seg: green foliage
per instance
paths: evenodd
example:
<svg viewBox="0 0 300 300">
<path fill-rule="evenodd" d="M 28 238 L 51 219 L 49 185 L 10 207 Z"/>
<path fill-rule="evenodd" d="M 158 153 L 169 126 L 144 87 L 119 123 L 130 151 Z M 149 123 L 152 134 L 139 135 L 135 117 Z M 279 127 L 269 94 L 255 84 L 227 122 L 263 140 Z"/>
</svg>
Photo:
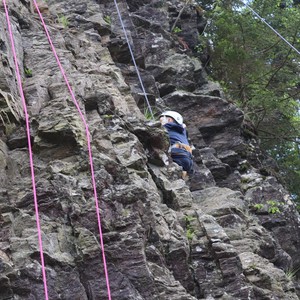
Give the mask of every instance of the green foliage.
<svg viewBox="0 0 300 300">
<path fill-rule="evenodd" d="M 266 211 L 270 214 L 275 214 L 280 213 L 282 212 L 281 208 L 282 208 L 284 204 L 283 202 L 279 202 L 274 200 L 269 200 L 265 203 L 267 204 L 260 203 L 256 203 L 253 207 L 256 211 Z"/>
<path fill-rule="evenodd" d="M 279 209 L 285 204 L 282 202 L 275 201 L 273 200 L 269 200 L 268 202 L 267 200 L 268 208 L 268 212 L 272 214 L 280 213 L 283 212 Z"/>
<path fill-rule="evenodd" d="M 285 272 L 287 277 L 288 277 L 289 281 L 290 280 L 296 279 L 295 278 L 297 274 L 300 270 L 300 267 L 295 267 L 297 268 L 291 268 L 289 269 Z"/>
<path fill-rule="evenodd" d="M 196 52 L 197 53 L 201 53 L 203 49 L 202 45 L 200 43 L 198 44 L 194 47 L 194 49 Z"/>
<path fill-rule="evenodd" d="M 188 240 L 192 240 L 195 235 L 195 230 L 192 225 L 191 223 L 195 220 L 196 220 L 198 219 L 192 216 L 185 216 L 186 228 L 186 235 Z"/>
<path fill-rule="evenodd" d="M 26 77 L 32 77 L 32 70 L 26 67 L 24 67 L 24 72 Z"/>
<path fill-rule="evenodd" d="M 206 46 L 209 44 L 209 39 L 207 39 L 207 38 L 203 33 L 200 35 L 198 35 L 198 42 L 194 47 L 194 51 L 199 54 L 200 54 L 204 51 L 205 51 Z"/>
<path fill-rule="evenodd" d="M 257 210 L 261 210 L 264 206 L 262 203 L 258 203 L 254 205 L 254 208 Z"/>
<path fill-rule="evenodd" d="M 261 142 L 261 147 L 277 161 L 282 177 L 294 199 L 300 201 L 300 79 L 300 55 L 288 45 L 265 24 L 260 20 L 240 1 L 205 1 L 206 16 L 210 19 L 210 24 L 206 30 L 206 37 L 209 41 L 213 59 L 210 65 L 210 74 L 214 80 L 221 82 L 227 94 L 244 112 L 247 119 L 252 122 L 259 135 Z M 297 49 L 300 50 L 300 38 L 299 34 L 300 22 L 300 11 L 299 6 L 293 5 L 293 1 L 286 1 L 286 9 L 279 8 L 278 4 L 272 0 L 259 1 L 254 0 L 247 2 L 259 15 Z"/>
<path fill-rule="evenodd" d="M 173 33 L 177 33 L 175 34 L 182 32 L 182 30 L 178 27 L 177 26 L 173 29 Z"/>
<path fill-rule="evenodd" d="M 278 203 L 276 201 L 270 200 L 271 201 L 267 201 L 268 206 L 269 204 L 268 211 L 271 215 L 272 214 L 280 213 L 281 212 L 278 206 Z"/>
<path fill-rule="evenodd" d="M 107 15 L 103 17 L 104 21 L 110 25 L 111 25 L 111 23 L 112 21 L 110 16 Z"/>
<path fill-rule="evenodd" d="M 186 223 L 189 223 L 195 220 L 196 220 L 198 219 L 192 216 L 188 215 L 184 217 L 186 218 L 185 219 Z"/>
<path fill-rule="evenodd" d="M 151 121 L 155 120 L 159 114 L 159 113 L 155 108 L 151 107 L 151 111 L 149 107 L 145 107 L 144 110 L 144 116 L 146 120 Z"/>
<path fill-rule="evenodd" d="M 147 121 L 148 120 L 152 120 L 153 118 L 152 114 L 148 107 L 144 110 L 144 115 Z"/>
<path fill-rule="evenodd" d="M 186 235 L 188 240 L 192 240 L 195 234 L 193 229 L 192 228 L 188 228 L 186 232 Z"/>
<path fill-rule="evenodd" d="M 59 15 L 61 16 L 58 16 L 58 22 L 65 28 L 67 28 L 69 25 L 69 21 L 67 17 L 63 15 Z"/>
<path fill-rule="evenodd" d="M 269 152 L 271 156 L 276 157 L 278 163 L 281 168 L 280 170 L 280 174 L 284 181 L 287 186 L 288 186 L 294 200 L 299 201 L 300 173 L 300 149 L 299 144 L 287 141 L 279 145 L 275 145 Z"/>
<path fill-rule="evenodd" d="M 103 115 L 103 118 L 106 119 L 111 119 L 115 116 L 114 115 L 110 115 L 107 114 Z"/>
</svg>

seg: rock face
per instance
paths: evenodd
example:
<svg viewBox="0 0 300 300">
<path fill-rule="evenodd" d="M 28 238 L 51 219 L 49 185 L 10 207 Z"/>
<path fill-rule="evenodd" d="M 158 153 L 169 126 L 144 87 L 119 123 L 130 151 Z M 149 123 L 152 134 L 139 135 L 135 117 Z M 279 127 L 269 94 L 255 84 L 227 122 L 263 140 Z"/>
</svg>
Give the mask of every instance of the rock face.
<svg viewBox="0 0 300 300">
<path fill-rule="evenodd" d="M 199 4 L 180 1 L 140 0 L 117 1 L 149 102 L 155 114 L 166 108 L 182 112 L 189 130 L 189 136 L 194 146 L 195 174 L 188 181 L 181 180 L 181 169 L 167 157 L 168 141 L 166 134 L 157 123 L 147 121 L 143 91 L 132 63 L 130 52 L 118 16 L 114 1 L 37 0 L 61 63 L 89 129 L 104 246 L 102 250 L 92 183 L 85 126 L 72 99 L 48 42 L 33 2 L 29 0 L 7 1 L 30 122 L 39 216 L 49 299 L 82 300 L 108 299 L 104 268 L 103 249 L 105 254 L 111 297 L 118 300 L 267 299 L 298 299 L 297 269 L 300 264 L 300 218 L 293 203 L 260 150 L 255 136 L 245 132 L 242 111 L 227 101 L 218 85 L 207 80 L 205 70 L 195 50 L 205 22 Z M 15 72 L 4 9 L 0 4 L 0 135 L 0 300 L 45 299 L 45 292 L 42 271 L 24 117 Z M 174 25 L 181 30 L 169 32 Z"/>
</svg>

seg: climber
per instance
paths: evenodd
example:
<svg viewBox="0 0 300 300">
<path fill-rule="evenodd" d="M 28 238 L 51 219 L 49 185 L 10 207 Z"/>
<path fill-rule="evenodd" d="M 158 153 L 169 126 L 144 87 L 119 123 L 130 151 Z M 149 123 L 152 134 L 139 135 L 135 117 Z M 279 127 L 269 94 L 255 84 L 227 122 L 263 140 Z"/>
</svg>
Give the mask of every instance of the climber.
<svg viewBox="0 0 300 300">
<path fill-rule="evenodd" d="M 170 141 L 170 153 L 173 161 L 179 165 L 183 168 L 183 179 L 187 174 L 191 174 L 193 169 L 192 150 L 191 146 L 189 145 L 186 128 L 185 124 L 183 122 L 183 117 L 178 113 L 174 111 L 164 111 L 160 116 L 160 121 L 163 126 L 167 129 Z"/>
</svg>

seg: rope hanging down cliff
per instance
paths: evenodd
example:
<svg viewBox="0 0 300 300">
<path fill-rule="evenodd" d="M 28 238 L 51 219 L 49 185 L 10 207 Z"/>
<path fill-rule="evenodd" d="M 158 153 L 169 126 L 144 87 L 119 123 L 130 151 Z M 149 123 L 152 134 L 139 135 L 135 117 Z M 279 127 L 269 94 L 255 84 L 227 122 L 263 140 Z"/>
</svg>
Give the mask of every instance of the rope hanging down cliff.
<svg viewBox="0 0 300 300">
<path fill-rule="evenodd" d="M 70 85 L 64 70 L 58 57 L 57 53 L 53 44 L 46 25 L 40 11 L 38 6 L 35 0 L 32 0 L 35 6 L 42 23 L 50 45 L 59 67 L 70 93 L 73 101 L 77 109 L 85 128 L 86 133 L 90 164 L 91 174 L 94 193 L 96 212 L 97 216 L 100 239 L 104 269 L 106 281 L 108 296 L 109 300 L 111 300 L 111 295 L 108 274 L 106 261 L 104 249 L 103 237 L 101 225 L 101 220 L 99 210 L 99 206 L 96 187 L 96 182 L 94 172 L 92 150 L 91 151 L 90 135 L 87 122 L 86 121 Z M 31 173 L 33 189 L 34 201 L 36 215 L 36 219 L 40 252 L 42 269 L 44 288 L 45 295 L 45 299 L 48 300 L 48 291 L 46 273 L 45 269 L 44 256 L 42 244 L 41 229 L 39 219 L 39 215 L 35 179 L 33 161 L 33 156 L 30 137 L 30 133 L 29 118 L 28 116 L 26 102 L 22 86 L 21 77 L 19 70 L 16 52 L 15 50 L 13 38 L 8 11 L 5 0 L 3 0 L 8 25 L 8 29 L 12 46 L 12 51 L 13 53 L 16 71 L 16 75 L 18 83 L 24 111 L 26 123 L 26 127 L 28 142 L 28 147 L 30 162 Z"/>
<path fill-rule="evenodd" d="M 103 262 L 107 288 L 108 296 L 109 300 L 111 300 L 111 296 L 109 280 L 104 247 L 102 228 L 101 223 L 101 219 L 99 209 L 99 203 L 97 193 L 95 176 L 94 171 L 93 159 L 90 138 L 90 134 L 89 130 L 88 125 L 83 114 L 81 110 L 78 102 L 75 97 L 74 93 L 70 85 L 65 72 L 59 59 L 48 30 L 38 6 L 36 0 L 32 0 L 35 6 L 44 28 L 47 37 L 53 53 L 55 57 L 63 77 L 68 88 L 72 99 L 77 109 L 81 119 L 84 125 L 86 133 L 87 143 L 89 158 L 91 174 L 93 188 L 94 194 L 95 205 L 97 217 L 99 234 Z"/>
<path fill-rule="evenodd" d="M 42 274 L 44 286 L 45 299 L 48 300 L 48 293 L 46 273 L 45 268 L 43 248 L 42 241 L 42 236 L 40 223 L 39 218 L 39 213 L 36 188 L 34 168 L 33 159 L 33 154 L 32 150 L 30 133 L 29 116 L 28 117 L 26 102 L 22 85 L 21 77 L 15 47 L 12 29 L 7 6 L 5 0 L 3 0 L 3 3 L 5 11 L 9 36 L 11 44 L 11 50 L 13 55 L 15 67 L 15 71 L 17 79 L 19 91 L 21 98 L 23 108 L 25 117 L 28 148 L 30 165 L 32 182 L 32 186 L 34 202 L 35 211 L 36 219 L 36 224 L 38 235 L 38 239 L 39 247 L 41 262 L 42 270 Z"/>
<path fill-rule="evenodd" d="M 148 99 L 147 94 L 145 90 L 143 82 L 134 56 L 132 48 L 130 44 L 129 40 L 125 27 L 121 14 L 119 8 L 118 4 L 116 0 L 114 0 L 114 1 L 118 15 L 120 21 L 128 46 L 132 59 L 133 63 L 135 67 L 138 78 L 140 82 L 143 93 L 148 107 L 149 111 L 151 115 L 152 119 L 154 119 L 153 111 L 152 111 L 150 103 Z"/>
<path fill-rule="evenodd" d="M 244 4 L 247 8 L 251 10 L 252 13 L 256 16 L 264 23 L 278 36 L 287 44 L 295 51 L 300 55 L 300 51 L 296 48 L 289 42 L 277 31 L 267 22 L 253 9 L 246 3 L 245 2 L 241 0 L 240 2 Z"/>
</svg>

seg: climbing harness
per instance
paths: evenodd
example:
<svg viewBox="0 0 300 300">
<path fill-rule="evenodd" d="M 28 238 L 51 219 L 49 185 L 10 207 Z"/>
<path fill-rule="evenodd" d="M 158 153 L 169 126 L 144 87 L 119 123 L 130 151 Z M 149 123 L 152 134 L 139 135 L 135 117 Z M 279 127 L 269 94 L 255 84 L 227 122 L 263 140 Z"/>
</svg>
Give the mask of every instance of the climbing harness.
<svg viewBox="0 0 300 300">
<path fill-rule="evenodd" d="M 300 55 L 300 51 L 296 48 L 289 42 L 277 31 L 260 16 L 255 10 L 251 8 L 248 4 L 241 0 L 240 2 L 244 4 L 247 8 L 251 10 L 252 13 L 256 16 L 264 23 L 278 36 L 287 44 L 295 51 Z"/>
<path fill-rule="evenodd" d="M 147 95 L 138 67 L 136 63 L 136 62 L 131 45 L 130 44 L 129 40 L 125 27 L 121 14 L 119 8 L 118 4 L 116 0 L 114 0 L 114 4 L 115 4 L 119 19 L 125 36 L 132 59 L 137 75 L 140 82 L 141 87 L 148 107 L 148 109 L 152 119 L 154 119 L 154 115 L 149 101 Z"/>
<path fill-rule="evenodd" d="M 36 188 L 34 168 L 33 159 L 33 155 L 31 142 L 30 131 L 29 118 L 23 89 L 22 84 L 20 72 L 18 64 L 16 51 L 15 48 L 13 35 L 7 6 L 5 0 L 3 0 L 9 35 L 13 57 L 14 59 L 15 69 L 18 85 L 22 103 L 25 118 L 26 126 L 26 130 L 28 146 L 29 157 L 31 173 L 33 194 L 35 211 L 36 217 L 36 224 L 38 235 L 38 239 L 40 254 L 42 270 L 42 274 L 44 286 L 45 299 L 48 300 L 48 294 L 47 281 L 45 267 L 43 248 L 42 241 L 42 235 L 40 223 L 39 218 L 39 213 Z"/>
<path fill-rule="evenodd" d="M 183 149 L 190 153 L 191 155 L 192 153 L 192 147 L 188 145 L 178 142 L 177 142 L 170 147 L 171 149 L 174 148 Z"/>
</svg>

